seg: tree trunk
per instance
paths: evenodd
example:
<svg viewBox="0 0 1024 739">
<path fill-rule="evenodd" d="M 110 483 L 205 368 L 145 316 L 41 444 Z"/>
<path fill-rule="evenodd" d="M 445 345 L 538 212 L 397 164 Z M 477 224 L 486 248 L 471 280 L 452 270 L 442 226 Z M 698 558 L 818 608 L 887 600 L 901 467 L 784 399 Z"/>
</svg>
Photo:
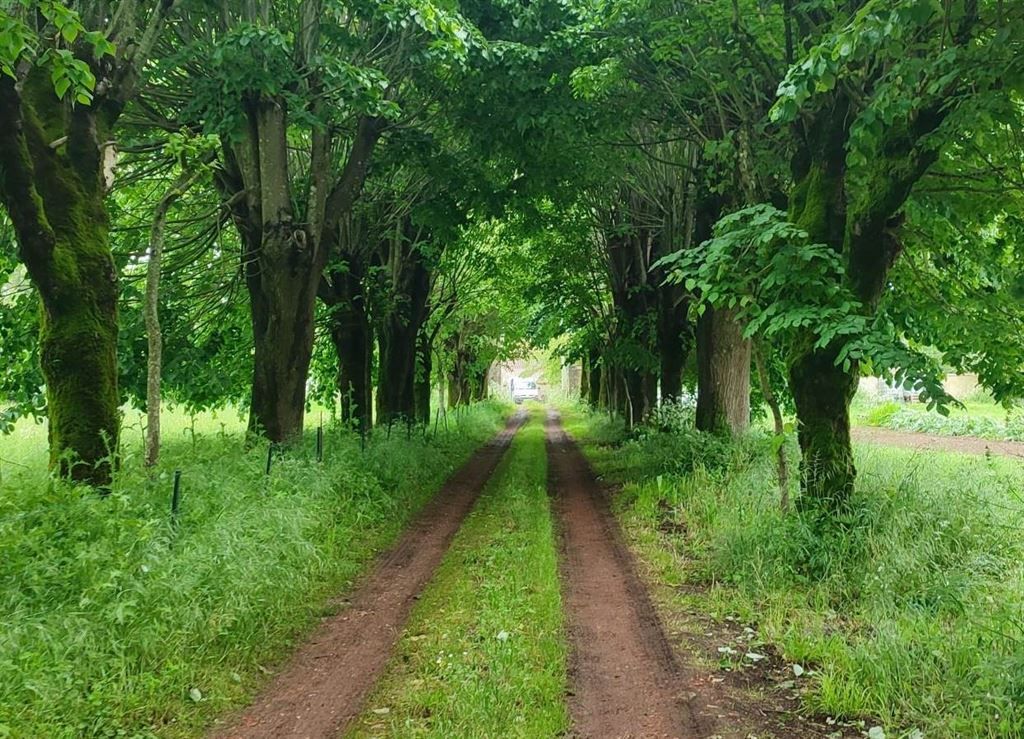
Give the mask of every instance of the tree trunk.
<svg viewBox="0 0 1024 739">
<path fill-rule="evenodd" d="M 254 361 L 249 425 L 250 434 L 261 434 L 274 443 L 290 443 L 302 436 L 306 385 L 313 346 L 316 295 L 331 249 L 335 246 L 342 220 L 349 214 L 365 179 L 370 155 L 383 129 L 383 121 L 362 117 L 344 167 L 331 188 L 330 135 L 325 129 L 312 134 L 308 168 L 309 193 L 304 214 L 296 213 L 297 198 L 289 171 L 291 142 L 287 102 L 280 98 L 260 98 L 244 106 L 245 122 L 236 136 L 223 136 L 224 163 L 218 183 L 225 201 L 229 204 L 243 244 L 242 260 L 249 294 L 254 342 Z"/>
<path fill-rule="evenodd" d="M 147 420 L 144 457 L 144 465 L 148 467 L 156 466 L 159 457 L 161 433 L 161 406 L 162 336 L 159 318 L 159 286 L 164 237 L 163 235 L 167 211 L 170 204 L 166 196 L 158 206 L 151 231 L 150 244 L 148 256 L 145 301 L 145 324 L 148 344 L 147 363 L 147 393 L 146 402 Z"/>
<path fill-rule="evenodd" d="M 394 321 L 389 321 L 378 334 L 379 364 L 378 372 L 377 409 L 378 424 L 391 424 L 398 421 L 410 421 L 414 418 L 415 337 L 410 337 L 401 325 L 394 325 Z"/>
<path fill-rule="evenodd" d="M 609 387 L 611 392 L 612 406 L 618 414 L 620 414 L 628 427 L 632 426 L 630 390 L 629 384 L 626 382 L 625 371 L 620 367 L 614 367 L 612 371 L 611 380 Z"/>
<path fill-rule="evenodd" d="M 397 257 L 399 261 L 395 283 L 394 305 L 385 318 L 379 334 L 380 358 L 377 403 L 379 423 L 392 423 L 399 420 L 412 421 L 415 417 L 415 385 L 418 337 L 426 317 L 426 306 L 430 288 L 429 271 L 417 247 L 405 245 L 403 256 Z M 391 248 L 401 248 L 397 244 Z"/>
<path fill-rule="evenodd" d="M 624 393 L 623 414 L 626 420 L 627 428 L 643 423 L 656 407 L 657 387 L 657 374 L 635 369 L 627 369 L 622 371 L 622 382 Z"/>
<path fill-rule="evenodd" d="M 331 270 L 321 283 L 320 297 L 329 308 L 331 337 L 338 361 L 338 391 L 340 396 L 342 421 L 353 426 L 363 434 L 372 427 L 372 383 L 371 374 L 373 351 L 372 329 L 368 314 L 363 280 L 365 268 L 361 259 L 351 254 L 344 268 Z"/>
<path fill-rule="evenodd" d="M 586 356 L 586 360 L 589 366 L 589 394 L 587 400 L 592 408 L 597 408 L 602 406 L 602 395 L 603 383 L 602 372 L 603 368 L 598 355 L 594 350 L 590 350 Z"/>
<path fill-rule="evenodd" d="M 668 403 L 681 398 L 683 385 L 683 373 L 693 340 L 693 334 L 687 316 L 687 302 L 678 290 L 670 290 L 668 286 L 661 286 L 658 291 L 658 314 L 657 339 L 660 368 L 659 380 L 662 404 Z"/>
<path fill-rule="evenodd" d="M 581 367 L 580 375 L 579 398 L 581 402 L 587 402 L 590 394 L 590 378 L 589 353 L 584 353 L 580 363 Z"/>
<path fill-rule="evenodd" d="M 749 426 L 751 342 L 742 337 L 742 328 L 727 310 L 717 310 L 709 306 L 698 321 L 697 333 L 698 387 L 696 415 L 696 427 L 702 431 L 725 432 L 735 435 L 746 431 Z"/>
<path fill-rule="evenodd" d="M 155 210 L 151 231 L 147 265 L 144 317 L 148 343 L 147 366 L 147 397 L 146 401 L 147 421 L 144 457 L 144 466 L 156 466 L 159 457 L 161 433 L 161 403 L 162 351 L 163 345 L 159 314 L 159 291 L 165 227 L 168 212 L 172 204 L 186 192 L 201 177 L 201 172 L 186 172 L 181 174 L 160 200 Z"/>
<path fill-rule="evenodd" d="M 117 352 L 119 291 L 116 270 L 109 245 L 103 164 L 108 147 L 110 119 L 88 106 L 69 107 L 56 98 L 49 75 L 39 69 L 28 76 L 20 93 L 9 78 L 0 79 L 0 196 L 17 234 L 19 254 L 41 299 L 40 359 L 45 382 L 49 428 L 50 462 L 62 475 L 103 488 L 109 484 L 116 461 L 120 423 Z"/>
<path fill-rule="evenodd" d="M 476 368 L 471 374 L 471 398 L 473 402 L 479 402 L 485 400 L 488 396 L 488 368 Z"/>
<path fill-rule="evenodd" d="M 49 427 L 50 462 L 65 476 L 101 487 L 108 485 L 116 462 L 120 424 L 117 361 L 118 312 L 117 303 L 119 294 L 115 269 L 106 238 L 106 229 L 94 224 L 83 233 L 58 237 L 55 254 L 74 258 L 75 270 L 59 276 L 50 289 L 40 290 L 43 308 L 40 341 L 41 366 L 45 381 Z"/>
<path fill-rule="evenodd" d="M 313 346 L 316 287 L 319 281 L 319 270 L 304 260 L 296 244 L 297 232 L 286 231 L 265 233 L 259 253 L 248 260 L 247 279 L 249 289 L 254 346 L 253 378 L 248 429 L 250 433 L 263 435 L 274 443 L 291 443 L 300 437 L 303 430 L 306 384 Z"/>
<path fill-rule="evenodd" d="M 811 350 L 805 352 L 789 364 L 789 378 L 799 420 L 798 439 L 801 451 L 801 485 L 803 493 L 799 500 L 800 508 L 807 510 L 841 511 L 853 491 L 856 473 L 851 444 L 849 407 L 857 387 L 857 375 L 835 364 L 835 353 Z"/>
</svg>

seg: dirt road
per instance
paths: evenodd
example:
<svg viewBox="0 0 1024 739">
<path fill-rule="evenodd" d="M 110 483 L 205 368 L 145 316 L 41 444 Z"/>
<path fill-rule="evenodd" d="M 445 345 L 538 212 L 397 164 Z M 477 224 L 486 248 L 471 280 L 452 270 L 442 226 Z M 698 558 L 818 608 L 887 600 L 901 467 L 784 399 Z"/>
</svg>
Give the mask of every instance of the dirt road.
<svg viewBox="0 0 1024 739">
<path fill-rule="evenodd" d="M 358 715 L 366 696 L 382 672 L 413 605 L 440 562 L 453 537 L 524 420 L 525 413 L 517 413 L 503 431 L 473 455 L 469 461 L 450 478 L 387 554 L 383 555 L 360 587 L 350 597 L 350 606 L 324 622 L 255 701 L 236 718 L 229 728 L 217 732 L 214 736 L 250 739 L 320 738 L 337 736 L 347 723 Z"/>
<path fill-rule="evenodd" d="M 900 431 L 875 427 L 858 426 L 852 429 L 853 441 L 929 451 L 938 451 L 974 454 L 991 454 L 1024 458 L 1024 442 L 993 440 L 974 437 L 960 437 L 914 432 Z"/>
<path fill-rule="evenodd" d="M 571 649 L 569 706 L 575 733 L 582 737 L 704 737 L 711 734 L 683 694 L 686 683 L 646 589 L 637 574 L 633 560 L 601 488 L 580 450 L 562 429 L 558 416 L 551 412 L 546 425 L 549 460 L 549 492 L 553 497 L 561 538 L 563 594 Z"/>
</svg>

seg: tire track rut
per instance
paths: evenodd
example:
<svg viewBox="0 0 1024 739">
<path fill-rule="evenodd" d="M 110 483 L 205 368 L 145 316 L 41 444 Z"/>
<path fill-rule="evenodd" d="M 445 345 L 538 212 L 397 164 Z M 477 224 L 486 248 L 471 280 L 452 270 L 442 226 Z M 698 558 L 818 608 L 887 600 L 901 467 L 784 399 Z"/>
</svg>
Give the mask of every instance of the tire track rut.
<svg viewBox="0 0 1024 739">
<path fill-rule="evenodd" d="M 569 669 L 570 692 L 568 702 L 576 737 L 645 737 L 707 737 L 710 733 L 706 718 L 691 707 L 686 680 L 613 515 L 604 492 L 580 450 L 562 428 L 558 415 L 550 411 L 545 425 L 549 462 L 549 487 L 560 528 L 562 590 L 571 650 Z"/>
</svg>

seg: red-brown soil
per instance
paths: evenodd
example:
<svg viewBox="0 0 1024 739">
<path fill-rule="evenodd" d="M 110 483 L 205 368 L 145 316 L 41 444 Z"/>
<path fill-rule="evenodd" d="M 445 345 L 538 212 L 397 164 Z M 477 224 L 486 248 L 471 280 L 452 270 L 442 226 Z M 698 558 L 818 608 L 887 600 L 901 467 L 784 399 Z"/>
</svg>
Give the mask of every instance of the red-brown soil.
<svg viewBox="0 0 1024 739">
<path fill-rule="evenodd" d="M 644 579 L 662 596 L 671 590 L 633 556 L 610 506 L 611 490 L 597 479 L 580 450 L 562 429 L 556 414 L 549 414 L 547 423 L 549 484 L 560 535 L 562 590 L 571 651 L 568 702 L 575 736 L 588 738 L 769 739 L 837 739 L 861 735 L 857 728 L 822 717 L 806 716 L 800 711 L 800 688 L 795 685 L 791 669 L 772 648 L 756 639 L 756 631 L 730 620 L 719 622 L 698 611 L 682 612 L 668 604 L 671 597 L 660 597 L 660 609 L 655 605 Z M 741 663 L 721 665 L 723 644 L 737 651 Z M 755 649 L 762 659 L 754 664 L 741 664 L 744 652 Z"/>
<path fill-rule="evenodd" d="M 575 734 L 584 737 L 705 737 L 712 733 L 702 719 L 692 710 L 687 697 L 688 686 L 646 590 L 636 572 L 633 561 L 602 489 L 580 451 L 564 432 L 556 415 L 550 414 L 546 424 L 549 465 L 549 491 L 553 497 L 561 539 L 561 573 L 571 651 L 569 707 Z"/>
</svg>

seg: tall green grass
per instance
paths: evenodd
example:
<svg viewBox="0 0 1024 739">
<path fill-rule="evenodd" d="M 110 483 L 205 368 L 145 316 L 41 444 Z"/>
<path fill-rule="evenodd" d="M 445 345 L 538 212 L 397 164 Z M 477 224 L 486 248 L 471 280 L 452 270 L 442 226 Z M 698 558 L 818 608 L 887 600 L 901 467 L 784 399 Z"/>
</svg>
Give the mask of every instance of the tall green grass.
<svg viewBox="0 0 1024 739">
<path fill-rule="evenodd" d="M 556 554 L 546 486 L 546 454 L 542 427 L 533 419 L 519 433 L 483 495 L 457 535 L 442 564 L 413 613 L 385 677 L 368 704 L 368 710 L 351 733 L 355 736 L 504 737 L 553 737 L 564 735 L 569 722 L 564 702 L 566 658 Z"/>
<path fill-rule="evenodd" d="M 241 423 L 234 414 L 190 418 L 169 413 L 161 467 L 149 475 L 139 467 L 140 432 L 124 431 L 125 464 L 108 497 L 47 479 L 45 468 L 45 430 L 25 425 L 0 442 L 4 473 L 0 494 L 0 737 L 196 736 L 220 712 L 245 700 L 295 641 L 328 609 L 329 597 L 357 577 L 375 551 L 387 545 L 453 469 L 498 428 L 507 407 L 489 403 L 476 406 L 434 439 L 395 432 L 390 440 L 377 432 L 363 451 L 358 437 L 344 430 L 327 429 L 325 463 L 316 464 L 311 433 L 300 448 L 275 459 L 270 477 L 265 476 L 266 446 L 243 450 Z M 182 507 L 177 527 L 170 522 L 171 470 L 183 471 Z"/>
<path fill-rule="evenodd" d="M 769 441 L 756 436 L 728 445 L 692 433 L 649 434 L 611 446 L 588 443 L 587 450 L 600 470 L 625 484 L 618 500 L 619 512 L 648 560 L 659 563 L 664 580 L 697 586 L 687 605 L 722 615 L 733 614 L 759 624 L 761 636 L 777 644 L 789 660 L 814 670 L 808 708 L 832 715 L 879 717 L 895 735 L 917 728 L 930 737 L 1024 737 L 1024 469 L 1009 459 L 867 447 L 856 449 L 860 477 L 849 517 L 823 535 L 797 516 L 780 513 Z M 612 428 L 604 418 L 576 416 L 573 429 L 585 438 L 611 438 Z M 666 550 L 683 553 L 682 557 L 664 555 Z"/>
</svg>

